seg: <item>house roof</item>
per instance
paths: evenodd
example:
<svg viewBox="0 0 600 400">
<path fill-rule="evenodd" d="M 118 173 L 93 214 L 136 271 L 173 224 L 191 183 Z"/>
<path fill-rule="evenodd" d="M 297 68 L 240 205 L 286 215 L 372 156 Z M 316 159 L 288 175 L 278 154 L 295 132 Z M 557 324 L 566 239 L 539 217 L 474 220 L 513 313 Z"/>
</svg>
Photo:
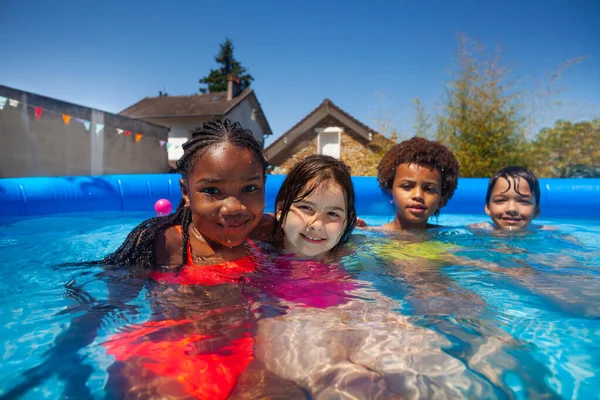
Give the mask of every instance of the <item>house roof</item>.
<svg viewBox="0 0 600 400">
<path fill-rule="evenodd" d="M 272 132 L 256 96 L 252 89 L 245 89 L 237 96 L 231 100 L 227 100 L 227 92 L 216 92 L 205 94 L 198 94 L 183 96 L 169 96 L 147 97 L 121 111 L 119 115 L 142 119 L 155 118 L 203 117 L 224 117 L 245 99 L 248 98 L 253 99 L 259 109 L 257 115 L 263 127 L 264 134 L 270 135 Z"/>
<path fill-rule="evenodd" d="M 240 102 L 252 92 L 252 89 L 246 89 L 231 100 L 227 101 L 227 92 L 217 92 L 205 94 L 198 94 L 182 96 L 169 96 L 147 97 L 120 112 L 119 114 L 137 118 L 156 118 L 194 116 L 200 116 L 223 115 Z"/>
<path fill-rule="evenodd" d="M 276 140 L 265 150 L 265 155 L 268 160 L 273 160 L 288 148 L 294 145 L 296 140 L 309 131 L 316 125 L 325 118 L 329 116 L 333 117 L 337 121 L 346 128 L 357 134 L 366 141 L 375 145 L 379 145 L 381 141 L 390 140 L 361 122 L 337 106 L 329 99 L 325 99 L 322 103 Z"/>
</svg>

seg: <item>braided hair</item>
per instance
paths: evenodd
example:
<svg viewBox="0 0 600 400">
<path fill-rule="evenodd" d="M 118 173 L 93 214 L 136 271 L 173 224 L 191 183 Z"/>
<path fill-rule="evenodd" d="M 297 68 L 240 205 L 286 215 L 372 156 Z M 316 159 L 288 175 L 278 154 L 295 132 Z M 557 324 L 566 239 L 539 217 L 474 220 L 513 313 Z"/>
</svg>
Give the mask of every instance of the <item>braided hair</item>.
<svg viewBox="0 0 600 400">
<path fill-rule="evenodd" d="M 100 261 L 101 264 L 136 266 L 150 267 L 156 265 L 155 246 L 155 239 L 158 233 L 176 225 L 182 225 L 182 245 L 181 252 L 183 263 L 188 259 L 189 229 L 192 219 L 191 211 L 182 198 L 173 214 L 151 218 L 142 222 L 130 232 L 124 242 L 117 250 Z M 183 179 L 187 181 L 202 155 L 219 145 L 226 143 L 230 143 L 240 148 L 249 150 L 261 164 L 264 176 L 266 172 L 267 163 L 262 152 L 262 146 L 255 138 L 251 131 L 243 128 L 239 123 L 227 119 L 223 121 L 217 120 L 204 123 L 203 127 L 198 127 L 193 130 L 190 140 L 183 144 L 184 153 L 176 163 L 177 171 L 181 174 Z"/>
</svg>

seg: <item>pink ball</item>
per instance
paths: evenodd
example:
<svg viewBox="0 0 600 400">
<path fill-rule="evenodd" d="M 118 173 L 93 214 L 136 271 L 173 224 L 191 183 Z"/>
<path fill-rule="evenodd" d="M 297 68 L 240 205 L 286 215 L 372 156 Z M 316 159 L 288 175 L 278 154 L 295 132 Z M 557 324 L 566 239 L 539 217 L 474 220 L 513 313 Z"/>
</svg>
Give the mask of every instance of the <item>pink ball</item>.
<svg viewBox="0 0 600 400">
<path fill-rule="evenodd" d="M 170 214 L 172 209 L 172 205 L 170 201 L 166 199 L 160 199 L 155 203 L 154 208 L 155 210 L 158 215 L 166 215 Z"/>
</svg>

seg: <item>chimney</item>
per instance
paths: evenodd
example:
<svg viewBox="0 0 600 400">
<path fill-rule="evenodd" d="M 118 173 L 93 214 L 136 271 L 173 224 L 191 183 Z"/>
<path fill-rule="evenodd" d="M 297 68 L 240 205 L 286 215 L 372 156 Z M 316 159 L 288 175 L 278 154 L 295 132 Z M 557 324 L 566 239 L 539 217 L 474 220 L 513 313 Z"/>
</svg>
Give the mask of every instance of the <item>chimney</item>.
<svg viewBox="0 0 600 400">
<path fill-rule="evenodd" d="M 240 94 L 241 91 L 240 82 L 239 78 L 235 77 L 232 75 L 230 75 L 228 80 L 227 91 L 227 100 L 229 101 L 236 97 Z"/>
</svg>

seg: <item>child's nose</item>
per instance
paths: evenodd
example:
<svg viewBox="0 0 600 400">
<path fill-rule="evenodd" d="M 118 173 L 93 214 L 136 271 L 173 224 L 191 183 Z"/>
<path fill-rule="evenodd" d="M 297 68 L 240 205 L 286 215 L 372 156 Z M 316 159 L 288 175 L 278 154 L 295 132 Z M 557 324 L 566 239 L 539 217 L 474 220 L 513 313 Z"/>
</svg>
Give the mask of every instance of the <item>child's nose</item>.
<svg viewBox="0 0 600 400">
<path fill-rule="evenodd" d="M 224 200 L 221 209 L 221 214 L 226 215 L 236 215 L 242 212 L 244 205 L 239 201 L 240 200 L 232 195 Z"/>
<path fill-rule="evenodd" d="M 507 204 L 507 213 L 511 214 L 515 214 L 518 213 L 517 207 L 516 206 L 516 202 L 512 201 L 509 201 Z"/>
<path fill-rule="evenodd" d="M 415 187 L 412 192 L 414 200 L 415 199 L 423 199 L 423 190 L 419 187 Z"/>
<path fill-rule="evenodd" d="M 319 214 L 320 213 L 316 213 L 314 218 L 313 220 L 309 222 L 309 228 L 313 230 L 318 230 L 322 229 L 323 225 L 323 223 Z"/>
</svg>

